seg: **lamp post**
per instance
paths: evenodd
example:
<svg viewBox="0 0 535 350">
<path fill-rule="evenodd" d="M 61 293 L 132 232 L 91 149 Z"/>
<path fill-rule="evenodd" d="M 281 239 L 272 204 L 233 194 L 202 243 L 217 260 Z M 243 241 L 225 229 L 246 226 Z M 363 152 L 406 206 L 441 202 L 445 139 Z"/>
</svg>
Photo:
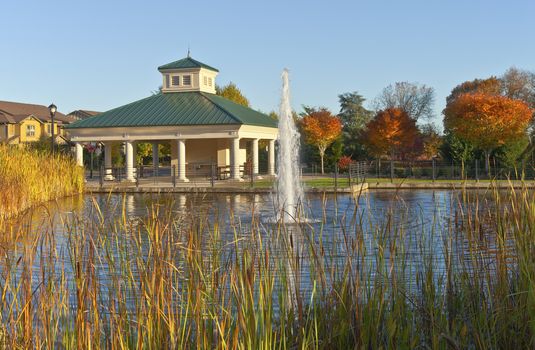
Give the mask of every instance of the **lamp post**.
<svg viewBox="0 0 535 350">
<path fill-rule="evenodd" d="M 55 114 L 57 110 L 57 107 L 52 103 L 48 108 L 50 113 L 51 119 L 51 144 L 52 156 L 54 156 L 55 149 L 54 130 L 54 120 Z"/>
</svg>

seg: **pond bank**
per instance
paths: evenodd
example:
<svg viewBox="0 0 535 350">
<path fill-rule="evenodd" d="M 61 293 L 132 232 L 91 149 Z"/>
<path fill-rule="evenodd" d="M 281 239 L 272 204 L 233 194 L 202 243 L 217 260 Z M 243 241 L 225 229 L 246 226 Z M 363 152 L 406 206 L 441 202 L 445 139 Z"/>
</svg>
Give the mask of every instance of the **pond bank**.
<svg viewBox="0 0 535 350">
<path fill-rule="evenodd" d="M 272 186 L 265 186 L 251 187 L 245 182 L 237 183 L 217 184 L 213 187 L 208 183 L 199 182 L 183 184 L 177 184 L 175 188 L 169 184 L 142 184 L 137 187 L 132 183 L 105 183 L 102 188 L 99 183 L 86 183 L 86 192 L 95 193 L 259 193 L 259 194 L 272 192 Z M 510 182 L 504 181 L 492 182 L 488 181 L 472 182 L 446 182 L 442 181 L 432 182 L 414 182 L 408 181 L 406 182 L 370 182 L 350 187 L 347 186 L 335 188 L 334 186 L 315 186 L 305 185 L 305 192 L 310 193 L 356 193 L 370 189 L 376 190 L 387 189 L 439 189 L 458 190 L 463 189 L 484 190 L 486 189 L 535 188 L 535 182 L 531 181 L 526 182 L 516 181 Z"/>
</svg>

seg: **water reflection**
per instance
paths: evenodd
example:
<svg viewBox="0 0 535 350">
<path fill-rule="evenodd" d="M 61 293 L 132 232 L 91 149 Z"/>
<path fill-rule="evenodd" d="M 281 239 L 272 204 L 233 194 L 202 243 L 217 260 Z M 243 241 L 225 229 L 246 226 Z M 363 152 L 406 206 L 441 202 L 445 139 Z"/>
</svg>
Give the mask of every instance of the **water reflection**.
<svg viewBox="0 0 535 350">
<path fill-rule="evenodd" d="M 220 256 L 223 260 L 233 256 L 240 256 L 240 252 L 248 246 L 247 237 L 252 225 L 259 224 L 265 244 L 274 244 L 272 252 L 280 254 L 281 258 L 291 256 L 288 260 L 289 267 L 298 277 L 296 288 L 306 293 L 310 292 L 314 277 L 310 275 L 309 247 L 313 243 L 327 263 L 341 266 L 348 261 L 353 261 L 361 272 L 374 278 L 387 278 L 394 273 L 404 274 L 410 282 L 423 265 L 431 263 L 436 271 L 435 278 L 440 280 L 445 270 L 445 263 L 449 258 L 445 251 L 453 252 L 458 264 L 465 263 L 474 247 L 471 241 L 459 234 L 456 209 L 459 204 L 459 192 L 444 190 L 383 190 L 366 192 L 360 196 L 315 194 L 307 196 L 306 209 L 313 220 L 302 227 L 286 227 L 281 229 L 285 243 L 275 242 L 273 235 L 279 229 L 272 229 L 273 218 L 276 217 L 273 198 L 269 195 L 251 194 L 126 194 L 122 195 L 104 194 L 71 197 L 36 208 L 20 222 L 13 226 L 12 230 L 24 232 L 29 229 L 32 235 L 49 234 L 55 241 L 59 261 L 58 270 L 64 266 L 70 271 L 69 251 L 74 237 L 92 240 L 89 234 L 93 225 L 106 228 L 93 231 L 102 234 L 115 230 L 126 230 L 139 224 L 139 238 L 147 255 L 149 250 L 150 233 L 140 224 L 149 221 L 150 206 L 157 207 L 162 216 L 169 208 L 181 226 L 191 225 L 195 218 L 204 218 L 210 223 L 203 228 L 208 233 L 214 223 L 218 221 Z M 4 245 L 4 250 L 9 252 L 15 261 L 32 241 L 19 234 L 17 241 Z M 487 235 L 483 244 L 476 246 L 490 259 L 494 243 L 492 235 Z M 490 198 L 487 194 L 474 192 L 469 199 L 465 210 L 469 210 L 471 205 Z M 380 259 L 391 261 L 392 269 L 379 276 L 377 270 Z M 105 266 L 99 266 L 103 282 L 114 273 Z M 214 247 L 202 247 L 203 254 L 214 254 Z M 402 252 L 405 266 L 398 266 L 397 259 Z M 299 268 L 291 264 L 295 257 L 300 257 Z M 128 246 L 132 243 L 125 239 L 115 244 Z M 344 269 L 333 269 L 331 278 Z M 35 259 L 35 271 L 39 271 L 39 259 Z M 176 242 L 178 247 L 188 242 Z M 18 235 L 3 235 L 11 238 Z M 76 225 L 81 220 L 84 225 Z"/>
</svg>

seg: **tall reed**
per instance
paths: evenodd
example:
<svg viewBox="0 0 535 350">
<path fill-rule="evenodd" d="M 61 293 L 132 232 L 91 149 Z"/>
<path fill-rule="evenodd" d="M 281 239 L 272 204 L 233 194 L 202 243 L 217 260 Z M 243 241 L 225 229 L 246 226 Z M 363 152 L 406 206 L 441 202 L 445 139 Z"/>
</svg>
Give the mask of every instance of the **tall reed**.
<svg viewBox="0 0 535 350">
<path fill-rule="evenodd" d="M 75 164 L 71 157 L 61 154 L 52 155 L 46 151 L 39 151 L 23 146 L 0 145 L 0 219 L 13 216 L 43 202 L 83 192 L 83 170 Z"/>
<path fill-rule="evenodd" d="M 70 216 L 64 218 L 63 226 L 68 235 L 68 242 L 60 242 L 43 227 L 34 236 L 12 227 L 10 239 L 4 242 L 0 281 L 1 300 L 0 347 L 21 348 L 219 349 L 270 349 L 421 348 L 446 349 L 533 348 L 535 344 L 535 196 L 530 190 L 511 190 L 484 195 L 468 191 L 461 193 L 446 212 L 437 211 L 433 219 L 395 207 L 376 218 L 367 208 L 359 207 L 336 218 L 336 222 L 324 221 L 319 229 L 312 225 L 291 226 L 264 224 L 252 214 L 252 224 L 242 224 L 237 216 L 229 220 L 213 219 L 205 212 L 191 208 L 178 214 L 173 208 L 172 198 L 149 201 L 145 217 L 135 219 L 128 215 L 127 201 L 99 203 L 95 200 L 86 217 Z M 445 224 L 438 220 L 447 213 L 452 214 Z M 329 234 L 331 224 L 338 229 Z M 106 213 L 121 213 L 114 218 Z M 419 221 L 428 223 L 425 230 Z"/>
</svg>

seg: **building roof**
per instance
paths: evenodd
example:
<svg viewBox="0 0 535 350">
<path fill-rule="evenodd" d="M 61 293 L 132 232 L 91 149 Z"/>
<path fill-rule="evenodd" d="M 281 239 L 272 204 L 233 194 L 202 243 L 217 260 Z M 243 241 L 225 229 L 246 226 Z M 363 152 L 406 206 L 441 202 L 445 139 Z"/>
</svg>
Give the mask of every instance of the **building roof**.
<svg viewBox="0 0 535 350">
<path fill-rule="evenodd" d="M 67 129 L 85 128 L 126 127 L 161 126 L 222 125 L 241 124 L 270 127 L 277 128 L 277 122 L 269 116 L 249 108 L 242 106 L 215 94 L 194 91 L 195 92 L 162 93 L 145 98 L 86 119 L 80 120 L 69 125 Z"/>
<path fill-rule="evenodd" d="M 207 65 L 192 58 L 188 56 L 186 58 L 166 64 L 159 67 L 158 66 L 158 70 L 182 69 L 203 68 L 217 72 L 219 72 L 217 69 Z"/>
<path fill-rule="evenodd" d="M 38 119 L 44 122 L 50 121 L 50 113 L 47 106 L 41 105 L 4 101 L 0 101 L 0 123 L 17 123 L 29 116 L 33 116 Z M 55 115 L 55 121 L 65 123 L 70 123 L 75 120 L 66 116 L 62 113 L 58 111 Z"/>
<path fill-rule="evenodd" d="M 101 112 L 86 110 L 75 110 L 66 115 L 68 116 L 66 117 L 71 117 L 77 120 L 81 119 L 85 119 L 96 115 L 101 113 Z"/>
<path fill-rule="evenodd" d="M 3 124 L 7 123 L 11 124 L 15 123 L 13 116 L 5 112 L 0 111 L 0 124 Z"/>
</svg>

